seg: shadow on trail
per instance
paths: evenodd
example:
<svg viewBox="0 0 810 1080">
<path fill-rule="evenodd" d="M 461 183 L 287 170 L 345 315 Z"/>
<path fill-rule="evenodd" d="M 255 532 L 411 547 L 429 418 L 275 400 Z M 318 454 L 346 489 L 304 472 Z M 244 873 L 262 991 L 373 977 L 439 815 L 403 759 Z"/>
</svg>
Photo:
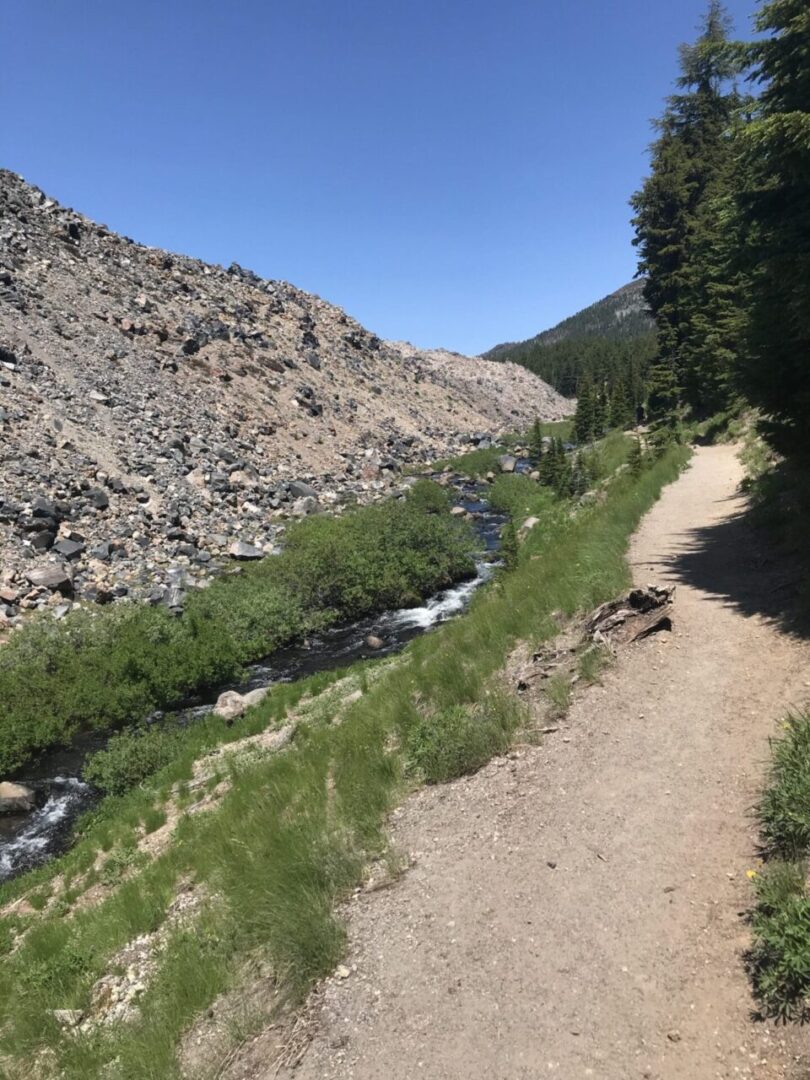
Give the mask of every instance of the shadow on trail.
<svg viewBox="0 0 810 1080">
<path fill-rule="evenodd" d="M 771 545 L 763 529 L 753 523 L 750 509 L 746 508 L 710 525 L 687 530 L 678 537 L 680 550 L 661 559 L 659 565 L 668 577 L 719 598 L 746 616 L 762 616 L 774 622 L 783 631 L 797 637 L 810 638 L 810 608 L 802 582 L 803 571 L 796 558 L 781 552 Z M 734 495 L 724 502 L 738 502 Z"/>
</svg>

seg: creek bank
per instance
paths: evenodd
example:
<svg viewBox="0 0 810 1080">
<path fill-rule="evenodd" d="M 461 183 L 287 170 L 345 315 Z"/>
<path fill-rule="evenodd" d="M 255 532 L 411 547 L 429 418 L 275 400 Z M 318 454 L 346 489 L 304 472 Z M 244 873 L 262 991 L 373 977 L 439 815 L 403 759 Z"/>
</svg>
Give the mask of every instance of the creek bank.
<svg viewBox="0 0 810 1080">
<path fill-rule="evenodd" d="M 173 722 L 185 726 L 203 718 L 223 703 L 219 713 L 228 724 L 260 700 L 271 686 L 348 665 L 371 656 L 378 658 L 400 651 L 412 639 L 464 611 L 476 590 L 491 577 L 505 515 L 490 510 L 483 495 L 485 488 L 458 476 L 448 478 L 457 493 L 458 505 L 472 522 L 479 550 L 474 575 L 434 594 L 419 605 L 396 609 L 311 633 L 306 639 L 274 651 L 271 655 L 247 666 L 244 678 L 187 699 L 176 712 L 157 710 L 145 719 L 150 726 Z M 73 825 L 80 815 L 98 803 L 101 794 L 82 779 L 82 767 L 90 755 L 105 746 L 112 731 L 97 730 L 80 734 L 67 745 L 40 755 L 36 762 L 15 771 L 13 779 L 34 789 L 38 807 L 31 813 L 0 820 L 0 883 L 44 863 L 70 846 Z"/>
</svg>

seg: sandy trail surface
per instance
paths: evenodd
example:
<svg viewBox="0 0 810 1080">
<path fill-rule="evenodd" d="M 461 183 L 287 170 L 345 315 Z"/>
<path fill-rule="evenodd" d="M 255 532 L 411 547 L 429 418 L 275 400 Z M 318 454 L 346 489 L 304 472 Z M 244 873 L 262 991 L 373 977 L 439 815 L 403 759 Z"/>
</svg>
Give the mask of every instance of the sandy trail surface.
<svg viewBox="0 0 810 1080">
<path fill-rule="evenodd" d="M 767 759 L 767 743 L 788 708 L 810 698 L 810 643 L 788 621 L 792 584 L 776 561 L 765 555 L 742 515 L 746 504 L 737 491 L 742 472 L 732 447 L 698 449 L 689 470 L 662 495 L 633 540 L 630 557 L 637 583 L 677 583 L 674 631 L 627 648 L 599 684 L 579 694 L 567 718 L 542 746 L 520 748 L 465 780 L 417 792 L 393 817 L 394 843 L 412 855 L 413 867 L 387 891 L 361 895 L 349 904 L 349 977 L 329 979 L 314 996 L 310 1011 L 314 1036 L 294 1075 L 296 1079 L 353 1078 L 357 1080 L 574 1078 L 691 1080 L 806 1076 L 810 1033 L 751 1021 L 753 1005 L 741 958 L 750 938 L 743 913 L 752 901 L 746 870 L 755 865 L 756 829 L 750 813 Z M 260 1064 L 269 1047 L 259 1038 L 241 1063 L 240 1076 L 289 1075 Z"/>
</svg>

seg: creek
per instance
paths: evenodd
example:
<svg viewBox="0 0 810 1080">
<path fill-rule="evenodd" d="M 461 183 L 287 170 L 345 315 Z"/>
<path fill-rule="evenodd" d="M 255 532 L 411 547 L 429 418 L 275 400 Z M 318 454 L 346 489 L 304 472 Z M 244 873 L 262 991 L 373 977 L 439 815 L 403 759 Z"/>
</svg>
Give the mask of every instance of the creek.
<svg viewBox="0 0 810 1080">
<path fill-rule="evenodd" d="M 379 657 L 400 651 L 409 641 L 463 612 L 477 589 L 491 577 L 505 515 L 493 512 L 479 493 L 482 487 L 454 476 L 455 503 L 468 511 L 479 543 L 475 575 L 435 594 L 418 606 L 389 611 L 325 630 L 249 665 L 242 681 L 213 689 L 201 699 L 191 699 L 170 715 L 185 724 L 208 714 L 222 691 L 232 689 L 241 693 L 345 666 L 364 658 Z M 41 865 L 69 847 L 76 818 L 99 802 L 100 793 L 82 779 L 82 768 L 89 755 L 105 746 L 111 731 L 95 731 L 79 735 L 68 747 L 56 748 L 41 755 L 37 762 L 19 771 L 14 780 L 34 790 L 38 808 L 25 815 L 0 815 L 0 883 Z M 371 649 L 367 640 L 372 636 L 383 641 L 382 647 Z M 152 723 L 162 722 L 164 713 L 156 713 L 148 719 Z M 527 463 L 519 462 L 518 470 L 524 471 Z"/>
</svg>

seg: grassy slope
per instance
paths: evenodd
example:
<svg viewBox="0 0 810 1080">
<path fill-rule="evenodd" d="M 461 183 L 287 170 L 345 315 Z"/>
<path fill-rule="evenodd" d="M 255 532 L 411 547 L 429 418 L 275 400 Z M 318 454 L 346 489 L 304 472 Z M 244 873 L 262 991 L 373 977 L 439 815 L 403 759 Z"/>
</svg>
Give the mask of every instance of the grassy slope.
<svg viewBox="0 0 810 1080">
<path fill-rule="evenodd" d="M 302 689 L 280 686 L 227 736 L 209 723 L 193 735 L 198 744 L 146 787 L 114 801 L 67 858 L 35 875 L 41 904 L 51 888 L 59 898 L 53 908 L 34 918 L 21 946 L 5 960 L 0 995 L 0 1045 L 9 1078 L 28 1074 L 31 1054 L 50 1046 L 65 1078 L 98 1076 L 106 1062 L 117 1061 L 109 1077 L 166 1078 L 176 1075 L 176 1046 L 183 1029 L 221 992 L 238 980 L 243 959 L 258 952 L 269 960 L 282 990 L 299 996 L 341 956 L 344 930 L 333 914 L 336 901 L 359 879 L 369 859 L 386 852 L 385 815 L 419 779 L 443 780 L 473 768 L 506 745 L 522 718 L 517 702 L 503 689 L 497 676 L 517 639 L 540 643 L 556 634 L 555 614 L 591 608 L 626 587 L 630 577 L 624 554 L 629 536 L 664 485 L 676 477 L 689 452 L 675 446 L 637 479 L 625 474 L 613 483 L 605 500 L 571 515 L 542 491 L 524 507 L 543 516 L 522 546 L 517 567 L 477 596 L 467 615 L 414 642 L 401 658 L 354 671 L 348 683 L 365 691 L 345 708 L 339 726 L 329 723 L 342 704 L 335 687 L 320 695 L 287 754 L 233 762 L 228 768 L 235 782 L 216 812 L 184 817 L 169 851 L 141 867 L 132 851 L 139 824 L 163 802 L 173 781 L 190 775 L 193 757 L 206 745 L 280 722 Z M 159 926 L 181 880 L 200 882 L 212 898 L 191 931 L 178 928 L 172 934 L 158 970 L 141 999 L 141 1018 L 126 1027 L 84 1036 L 64 1033 L 51 1014 L 53 1008 L 85 1008 L 91 987 L 116 949 L 134 936 Z M 128 865 L 132 876 L 100 906 L 64 917 L 95 863 L 100 844 L 109 852 L 110 877 Z M 14 917 L 0 921 L 0 942 L 11 943 Z M 0 891 L 0 902 L 24 890 L 25 882 Z M 322 676 L 310 689 L 324 689 L 330 680 Z"/>
</svg>

